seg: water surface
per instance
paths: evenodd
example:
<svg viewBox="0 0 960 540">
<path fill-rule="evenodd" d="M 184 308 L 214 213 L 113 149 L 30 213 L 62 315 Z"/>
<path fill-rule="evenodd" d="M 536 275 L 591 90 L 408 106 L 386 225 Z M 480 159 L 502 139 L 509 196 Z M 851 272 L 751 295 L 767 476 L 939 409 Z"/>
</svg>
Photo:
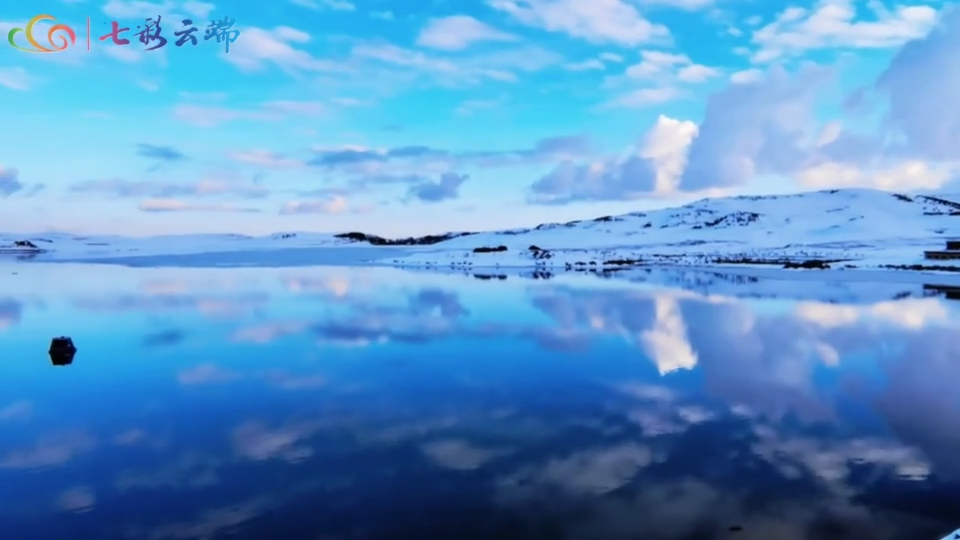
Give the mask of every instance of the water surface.
<svg viewBox="0 0 960 540">
<path fill-rule="evenodd" d="M 548 280 L 489 279 L 367 268 L 193 269 L 24 264 L 0 267 L 0 498 L 0 537 L 18 539 L 426 539 L 715 540 L 937 539 L 960 525 L 960 396 L 953 387 L 960 374 L 957 352 L 958 303 L 924 295 L 921 286 L 771 282 L 686 273 L 649 275 L 639 282 L 583 276 Z M 72 365 L 53 367 L 46 353 L 51 336 L 70 335 L 80 349 Z"/>
</svg>

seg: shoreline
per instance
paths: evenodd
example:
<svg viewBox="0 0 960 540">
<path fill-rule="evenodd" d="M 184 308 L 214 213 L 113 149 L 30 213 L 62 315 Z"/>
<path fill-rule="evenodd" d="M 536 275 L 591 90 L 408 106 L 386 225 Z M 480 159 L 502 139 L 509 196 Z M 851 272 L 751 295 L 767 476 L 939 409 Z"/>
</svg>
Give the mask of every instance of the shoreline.
<svg viewBox="0 0 960 540">
<path fill-rule="evenodd" d="M 769 280 L 793 281 L 878 282 L 960 286 L 960 271 L 945 271 L 868 266 L 817 268 L 783 268 L 780 264 L 762 263 L 706 263 L 697 261 L 702 255 L 682 257 L 695 260 L 688 263 L 679 262 L 675 256 L 661 256 L 661 260 L 623 264 L 606 264 L 596 261 L 569 262 L 508 260 L 490 264 L 463 264 L 416 260 L 411 261 L 407 258 L 454 253 L 446 250 L 427 253 L 414 249 L 371 247 L 290 248 L 267 250 L 229 251 L 185 254 L 97 257 L 49 258 L 39 255 L 28 258 L 8 258 L 8 262 L 19 264 L 79 264 L 119 266 L 135 268 L 243 268 L 328 267 L 385 267 L 408 271 L 468 275 L 480 278 L 506 276 L 541 279 L 564 275 L 595 275 L 611 278 L 641 274 L 647 271 L 713 273 Z M 0 262 L 5 259 L 0 252 Z M 720 258 L 724 255 L 711 255 Z"/>
</svg>

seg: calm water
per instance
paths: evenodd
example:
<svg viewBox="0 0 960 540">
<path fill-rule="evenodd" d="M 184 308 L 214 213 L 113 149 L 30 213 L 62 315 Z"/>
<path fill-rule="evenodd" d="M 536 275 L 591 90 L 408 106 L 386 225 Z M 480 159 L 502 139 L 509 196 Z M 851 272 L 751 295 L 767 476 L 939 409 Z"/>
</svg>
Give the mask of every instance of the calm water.
<svg viewBox="0 0 960 540">
<path fill-rule="evenodd" d="M 655 284 L 601 279 L 504 280 L 346 268 L 232 269 L 139 269 L 46 265 L 0 266 L 0 539 L 337 539 L 830 540 L 834 539 L 935 540 L 960 525 L 960 409 L 959 302 L 924 297 L 915 287 L 718 282 L 686 275 L 699 291 Z M 51 336 L 71 335 L 80 351 L 71 366 L 53 367 L 46 352 Z M 777 298 L 790 295 L 842 302 Z"/>
</svg>

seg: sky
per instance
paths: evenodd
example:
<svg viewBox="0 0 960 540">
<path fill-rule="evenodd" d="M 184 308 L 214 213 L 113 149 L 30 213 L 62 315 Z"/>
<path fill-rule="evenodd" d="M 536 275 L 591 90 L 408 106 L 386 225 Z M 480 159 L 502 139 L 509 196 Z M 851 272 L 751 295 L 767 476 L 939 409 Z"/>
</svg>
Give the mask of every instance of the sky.
<svg viewBox="0 0 960 540">
<path fill-rule="evenodd" d="M 0 231 L 140 235 L 204 233 L 266 234 L 285 231 L 359 231 L 393 237 L 452 231 L 501 229 L 666 207 L 709 196 L 787 193 L 817 189 L 868 187 L 898 191 L 951 189 L 960 169 L 960 109 L 950 106 L 960 92 L 960 11 L 941 1 L 821 0 L 426 0 L 418 3 L 377 0 L 285 0 L 215 4 L 188 0 L 34 0 L 0 7 L 0 37 L 44 14 L 31 33 L 40 46 L 66 49 L 51 53 L 31 53 L 0 43 Z M 233 40 L 203 39 L 212 22 L 232 21 Z M 138 37 L 150 19 L 159 20 L 164 45 Z M 196 28 L 197 44 L 176 42 L 186 19 Z M 114 22 L 125 29 L 126 46 L 104 38 Z M 69 25 L 77 38 L 71 46 L 60 29 L 47 39 L 51 24 Z M 17 47 L 32 48 L 24 32 L 13 32 Z"/>
</svg>

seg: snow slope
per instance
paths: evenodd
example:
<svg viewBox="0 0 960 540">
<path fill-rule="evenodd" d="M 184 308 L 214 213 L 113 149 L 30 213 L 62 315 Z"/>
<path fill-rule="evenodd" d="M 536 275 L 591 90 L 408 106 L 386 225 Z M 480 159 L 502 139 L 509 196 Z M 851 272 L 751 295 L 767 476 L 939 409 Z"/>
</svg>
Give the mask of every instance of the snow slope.
<svg viewBox="0 0 960 540">
<path fill-rule="evenodd" d="M 418 266 L 444 265 L 496 267 L 532 266 L 561 267 L 572 265 L 610 265 L 610 261 L 640 259 L 645 262 L 693 265 L 716 265 L 732 259 L 771 260 L 833 259 L 861 268 L 892 264 L 923 264 L 923 250 L 943 249 L 945 240 L 960 236 L 960 203 L 942 196 L 910 196 L 866 189 L 846 189 L 787 195 L 707 199 L 674 208 L 558 224 L 545 224 L 532 229 L 491 232 L 457 238 L 397 260 L 399 264 Z M 473 253 L 474 247 L 506 247 L 505 252 Z M 531 249 L 531 245 L 549 252 L 549 259 Z"/>
<path fill-rule="evenodd" d="M 923 264 L 922 250 L 942 249 L 946 239 L 960 236 L 960 196 L 945 195 L 904 195 L 865 189 L 847 189 L 774 196 L 748 196 L 700 200 L 680 207 L 521 229 L 470 234 L 430 245 L 373 246 L 366 242 L 343 239 L 331 234 L 287 233 L 255 238 L 238 235 L 198 235 L 143 238 L 107 237 L 81 237 L 59 233 L 44 235 L 0 235 L 0 251 L 23 257 L 25 252 L 11 248 L 14 241 L 29 240 L 41 248 L 34 254 L 37 261 L 110 262 L 139 265 L 181 265 L 256 264 L 279 265 L 295 259 L 300 264 L 379 264 L 431 268 L 583 268 L 616 266 L 626 260 L 655 264 L 713 266 L 732 262 L 823 259 L 844 261 L 833 266 L 879 267 L 888 264 Z M 475 252 L 475 248 L 498 248 L 493 252 Z"/>
</svg>

